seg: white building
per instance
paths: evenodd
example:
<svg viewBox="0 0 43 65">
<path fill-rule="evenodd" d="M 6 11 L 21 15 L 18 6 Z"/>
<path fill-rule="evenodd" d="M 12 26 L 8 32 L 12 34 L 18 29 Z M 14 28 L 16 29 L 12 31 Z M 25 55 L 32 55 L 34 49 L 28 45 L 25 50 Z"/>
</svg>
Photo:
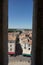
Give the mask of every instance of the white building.
<svg viewBox="0 0 43 65">
<path fill-rule="evenodd" d="M 9 40 L 8 43 L 8 54 L 15 54 L 15 41 L 11 40 Z"/>
<path fill-rule="evenodd" d="M 29 39 L 29 42 L 27 38 L 23 38 L 21 39 L 20 37 L 19 42 L 20 43 L 23 50 L 23 53 L 21 54 L 26 55 L 31 55 L 32 45 L 32 40 Z"/>
</svg>

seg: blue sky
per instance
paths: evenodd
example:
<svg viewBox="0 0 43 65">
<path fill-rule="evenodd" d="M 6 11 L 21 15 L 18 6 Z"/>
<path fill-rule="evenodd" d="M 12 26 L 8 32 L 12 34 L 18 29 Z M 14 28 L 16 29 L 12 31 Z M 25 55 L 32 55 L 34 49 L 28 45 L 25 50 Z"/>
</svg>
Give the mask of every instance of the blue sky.
<svg viewBox="0 0 43 65">
<path fill-rule="evenodd" d="M 33 1 L 31 0 L 8 0 L 8 28 L 22 28 L 31 29 L 32 27 L 32 18 L 33 12 L 32 14 L 33 10 Z"/>
</svg>

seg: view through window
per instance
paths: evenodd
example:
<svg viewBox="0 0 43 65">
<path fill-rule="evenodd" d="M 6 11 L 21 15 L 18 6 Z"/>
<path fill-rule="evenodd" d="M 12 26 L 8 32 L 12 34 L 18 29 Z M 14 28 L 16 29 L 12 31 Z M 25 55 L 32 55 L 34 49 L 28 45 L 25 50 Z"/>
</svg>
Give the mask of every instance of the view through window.
<svg viewBox="0 0 43 65">
<path fill-rule="evenodd" d="M 33 1 L 31 0 L 8 0 L 8 55 L 9 61 L 8 65 L 20 65 L 18 64 L 25 65 L 30 65 L 31 63 L 31 59 L 32 53 L 31 55 L 32 47 L 32 21 L 33 7 Z"/>
</svg>

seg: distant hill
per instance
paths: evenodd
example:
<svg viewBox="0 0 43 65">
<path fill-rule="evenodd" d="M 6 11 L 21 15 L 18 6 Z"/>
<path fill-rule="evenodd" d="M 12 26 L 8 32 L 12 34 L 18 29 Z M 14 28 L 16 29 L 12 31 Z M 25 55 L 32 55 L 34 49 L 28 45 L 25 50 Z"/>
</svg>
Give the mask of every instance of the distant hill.
<svg viewBox="0 0 43 65">
<path fill-rule="evenodd" d="M 8 32 L 19 32 L 21 30 L 15 29 L 8 29 Z"/>
<path fill-rule="evenodd" d="M 32 31 L 32 29 L 23 29 L 26 31 Z"/>
<path fill-rule="evenodd" d="M 32 31 L 32 29 L 8 29 L 8 32 L 16 32 L 25 31 L 23 30 L 28 31 Z"/>
</svg>

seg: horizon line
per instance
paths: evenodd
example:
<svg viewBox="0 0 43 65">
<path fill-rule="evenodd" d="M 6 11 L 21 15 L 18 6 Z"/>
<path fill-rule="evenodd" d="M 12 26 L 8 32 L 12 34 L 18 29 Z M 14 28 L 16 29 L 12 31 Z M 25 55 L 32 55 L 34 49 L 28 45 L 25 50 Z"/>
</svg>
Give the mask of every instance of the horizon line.
<svg viewBox="0 0 43 65">
<path fill-rule="evenodd" d="M 8 29 L 33 29 L 31 28 L 9 28 L 8 26 Z"/>
</svg>

